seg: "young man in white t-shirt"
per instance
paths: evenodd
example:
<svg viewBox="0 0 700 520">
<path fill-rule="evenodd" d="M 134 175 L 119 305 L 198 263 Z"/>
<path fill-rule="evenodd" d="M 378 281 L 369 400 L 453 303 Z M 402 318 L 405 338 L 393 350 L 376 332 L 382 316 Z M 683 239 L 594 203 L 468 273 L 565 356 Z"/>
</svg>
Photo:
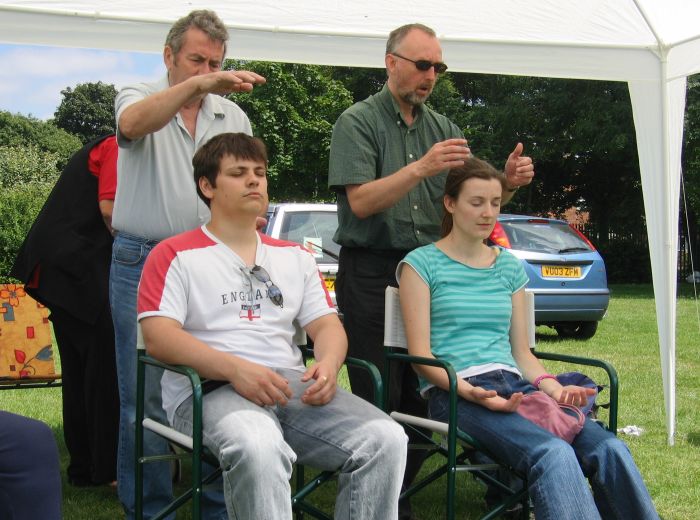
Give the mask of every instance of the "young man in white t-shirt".
<svg viewBox="0 0 700 520">
<path fill-rule="evenodd" d="M 149 354 L 167 363 L 190 365 L 203 377 L 222 382 L 220 386 L 204 397 L 203 425 L 205 444 L 219 457 L 229 518 L 292 518 L 289 481 L 295 460 L 322 469 L 339 470 L 335 518 L 380 519 L 397 518 L 397 503 L 406 455 L 406 438 L 402 429 L 380 410 L 336 386 L 336 377 L 346 355 L 347 339 L 312 255 L 296 244 L 275 240 L 256 232 L 256 219 L 267 206 L 267 155 L 263 142 L 241 133 L 214 136 L 195 154 L 193 165 L 198 194 L 211 208 L 211 221 L 204 226 L 160 242 L 147 259 L 139 287 L 138 314 Z M 187 383 L 179 375 L 165 374 L 162 382 L 164 407 L 174 428 L 191 433 L 192 403 Z M 295 320 L 314 342 L 315 362 L 307 368 L 293 340 Z"/>
</svg>

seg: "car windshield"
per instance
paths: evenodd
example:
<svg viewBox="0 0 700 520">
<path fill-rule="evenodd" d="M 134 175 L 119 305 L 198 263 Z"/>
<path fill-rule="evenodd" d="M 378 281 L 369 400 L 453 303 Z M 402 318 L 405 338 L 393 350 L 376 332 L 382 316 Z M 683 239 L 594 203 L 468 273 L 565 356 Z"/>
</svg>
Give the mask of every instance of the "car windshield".
<svg viewBox="0 0 700 520">
<path fill-rule="evenodd" d="M 313 253 L 318 264 L 330 264 L 337 263 L 340 246 L 333 241 L 333 236 L 338 226 L 337 213 L 329 211 L 305 211 L 301 212 L 289 212 L 284 219 L 279 238 L 299 243 L 303 245 Z"/>
<path fill-rule="evenodd" d="M 502 221 L 501 224 L 509 239 L 512 249 L 561 254 L 592 251 L 591 247 L 567 224 L 562 223 L 539 221 Z"/>
</svg>

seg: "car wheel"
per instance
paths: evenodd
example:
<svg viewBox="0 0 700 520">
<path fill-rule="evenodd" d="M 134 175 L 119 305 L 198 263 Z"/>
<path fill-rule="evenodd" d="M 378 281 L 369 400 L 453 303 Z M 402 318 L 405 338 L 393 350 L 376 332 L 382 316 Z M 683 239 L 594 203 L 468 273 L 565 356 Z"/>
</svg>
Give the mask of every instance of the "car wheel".
<svg viewBox="0 0 700 520">
<path fill-rule="evenodd" d="M 563 338 L 581 339 L 582 340 L 589 339 L 594 336 L 598 326 L 598 321 L 591 321 L 589 322 L 580 322 L 560 323 L 554 326 L 555 329 L 559 335 Z"/>
</svg>

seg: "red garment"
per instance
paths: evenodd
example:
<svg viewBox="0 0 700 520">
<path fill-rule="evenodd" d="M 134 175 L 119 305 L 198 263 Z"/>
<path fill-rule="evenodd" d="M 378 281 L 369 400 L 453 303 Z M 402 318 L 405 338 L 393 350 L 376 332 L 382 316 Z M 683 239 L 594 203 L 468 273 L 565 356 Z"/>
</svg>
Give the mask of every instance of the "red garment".
<svg viewBox="0 0 700 520">
<path fill-rule="evenodd" d="M 98 201 L 115 199 L 117 176 L 117 163 L 118 147 L 115 136 L 110 136 L 102 141 L 89 152 L 88 168 L 91 173 L 98 177 Z"/>
</svg>

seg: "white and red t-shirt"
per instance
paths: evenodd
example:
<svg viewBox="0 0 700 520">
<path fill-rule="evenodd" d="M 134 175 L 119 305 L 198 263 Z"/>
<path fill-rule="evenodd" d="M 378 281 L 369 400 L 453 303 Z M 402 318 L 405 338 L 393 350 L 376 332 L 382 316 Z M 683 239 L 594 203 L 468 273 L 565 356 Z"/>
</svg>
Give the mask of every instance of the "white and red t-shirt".
<svg viewBox="0 0 700 520">
<path fill-rule="evenodd" d="M 184 330 L 216 349 L 268 367 L 304 369 L 301 353 L 293 341 L 295 330 L 294 321 L 303 327 L 319 317 L 336 312 L 312 254 L 295 243 L 277 240 L 259 233 L 255 263 L 266 270 L 271 280 L 280 290 L 284 299 L 283 307 L 276 306 L 268 296 L 268 287 L 249 273 L 252 266 L 247 266 L 239 256 L 203 227 L 164 240 L 156 246 L 147 258 L 139 286 L 137 311 L 139 320 L 151 316 L 168 317 L 181 323 Z M 178 405 L 190 395 L 190 385 L 184 376 L 166 372 L 162 380 L 163 405 L 170 421 Z"/>
</svg>

